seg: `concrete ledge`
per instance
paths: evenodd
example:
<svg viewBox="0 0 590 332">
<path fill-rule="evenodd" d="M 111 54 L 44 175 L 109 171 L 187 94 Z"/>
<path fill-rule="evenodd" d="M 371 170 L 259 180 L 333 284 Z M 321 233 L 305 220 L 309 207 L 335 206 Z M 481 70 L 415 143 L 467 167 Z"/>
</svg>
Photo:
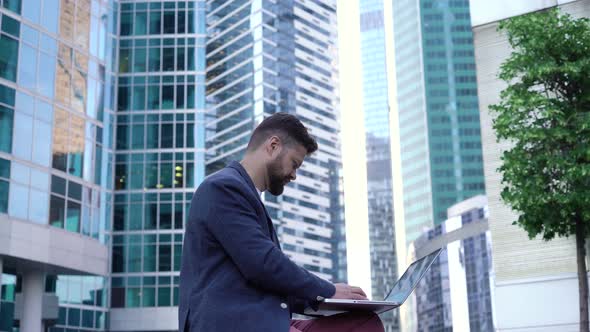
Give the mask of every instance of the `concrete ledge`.
<svg viewBox="0 0 590 332">
<path fill-rule="evenodd" d="M 130 308 L 118 309 L 112 308 L 110 311 L 110 331 L 118 332 L 121 331 L 178 331 L 178 307 L 153 307 L 151 308 Z"/>
<path fill-rule="evenodd" d="M 6 215 L 0 215 L 0 253 L 5 267 L 11 267 L 21 271 L 35 269 L 54 274 L 95 275 L 108 275 L 109 251 L 107 246 L 92 238 L 70 232 L 47 225 L 42 225 L 10 218 Z"/>
</svg>

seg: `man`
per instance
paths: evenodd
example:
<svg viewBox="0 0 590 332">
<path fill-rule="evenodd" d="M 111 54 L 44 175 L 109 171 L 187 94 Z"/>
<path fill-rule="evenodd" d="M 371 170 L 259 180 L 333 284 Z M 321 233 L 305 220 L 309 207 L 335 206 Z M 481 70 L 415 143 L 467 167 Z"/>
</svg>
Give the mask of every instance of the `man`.
<svg viewBox="0 0 590 332">
<path fill-rule="evenodd" d="M 290 321 L 292 312 L 301 312 L 308 306 L 313 306 L 325 298 L 366 299 L 365 293 L 359 288 L 343 284 L 333 284 L 314 275 L 294 263 L 282 253 L 272 222 L 260 198 L 260 193 L 267 190 L 274 195 L 281 195 L 286 184 L 296 179 L 296 170 L 301 166 L 305 157 L 317 150 L 317 144 L 297 118 L 285 113 L 277 113 L 263 120 L 252 134 L 244 158 L 240 163 L 234 162 L 222 170 L 206 178 L 197 190 L 192 200 L 184 241 L 180 282 L 179 331 L 201 332 L 266 331 L 270 332 L 305 331 L 340 331 L 344 325 L 348 331 L 384 331 L 379 318 L 373 314 L 346 314 L 306 321 Z"/>
</svg>

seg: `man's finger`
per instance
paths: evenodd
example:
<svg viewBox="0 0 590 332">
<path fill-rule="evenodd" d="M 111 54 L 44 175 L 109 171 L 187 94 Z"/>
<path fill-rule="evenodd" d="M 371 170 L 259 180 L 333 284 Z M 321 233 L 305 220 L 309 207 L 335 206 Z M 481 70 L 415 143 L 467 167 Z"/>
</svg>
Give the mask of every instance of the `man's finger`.
<svg viewBox="0 0 590 332">
<path fill-rule="evenodd" d="M 353 286 L 352 289 L 353 292 L 359 294 L 360 294 L 366 297 L 366 295 L 364 291 L 359 287 Z"/>
<path fill-rule="evenodd" d="M 367 300 L 367 297 L 359 294 L 357 293 L 351 293 L 351 299 L 356 300 Z"/>
</svg>

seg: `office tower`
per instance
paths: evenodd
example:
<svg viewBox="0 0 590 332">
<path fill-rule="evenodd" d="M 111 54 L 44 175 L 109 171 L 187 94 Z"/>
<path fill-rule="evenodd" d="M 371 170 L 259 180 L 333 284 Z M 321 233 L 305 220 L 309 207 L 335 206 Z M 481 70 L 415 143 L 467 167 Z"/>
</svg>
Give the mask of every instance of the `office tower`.
<svg viewBox="0 0 590 332">
<path fill-rule="evenodd" d="M 336 14 L 335 1 L 296 0 L 275 2 L 266 0 L 235 1 L 214 1 L 209 4 L 207 16 L 207 65 L 206 174 L 210 174 L 225 166 L 230 160 L 241 160 L 253 130 L 264 117 L 280 111 L 295 114 L 318 140 L 319 150 L 308 158 L 297 173 L 297 180 L 286 187 L 283 195 L 275 197 L 265 192 L 264 197 L 266 206 L 277 228 L 283 251 L 297 263 L 325 279 L 335 280 L 346 274 L 339 269 L 344 253 L 338 237 L 342 229 L 340 174 L 340 151 L 338 114 L 336 39 Z"/>
<path fill-rule="evenodd" d="M 20 331 L 63 330 L 63 328 L 105 330 L 108 310 L 109 230 L 112 207 L 112 177 L 114 114 L 111 91 L 113 74 L 111 51 L 113 46 L 113 4 L 103 1 L 77 0 L 5 0 L 0 7 L 0 266 L 1 275 L 0 331 L 12 331 L 17 323 Z"/>
<path fill-rule="evenodd" d="M 452 206 L 448 210 L 448 219 L 422 235 L 413 243 L 417 258 L 421 258 L 439 248 L 445 248 L 414 291 L 416 306 L 415 316 L 417 331 L 494 331 L 490 283 L 492 272 L 490 233 L 487 220 L 487 201 L 485 196 L 479 195 Z"/>
<path fill-rule="evenodd" d="M 395 64 L 397 102 L 394 122 L 398 124 L 393 138 L 400 151 L 400 161 L 394 169 L 394 195 L 398 197 L 400 203 L 395 205 L 396 221 L 397 252 L 400 257 L 406 257 L 407 245 L 418 237 L 424 230 L 441 223 L 446 217 L 446 209 L 457 202 L 485 192 L 483 174 L 477 93 L 469 5 L 469 0 L 445 0 L 441 1 L 423 0 L 395 0 L 393 4 Z M 399 261 L 401 270 L 407 262 Z"/>
<path fill-rule="evenodd" d="M 476 53 L 478 86 L 480 102 L 483 150 L 486 186 L 489 203 L 489 222 L 493 245 L 492 247 L 495 276 L 494 293 L 494 306 L 497 331 L 532 330 L 557 331 L 579 330 L 578 284 L 575 246 L 575 238 L 556 238 L 548 243 L 538 238 L 530 240 L 523 229 L 511 223 L 519 217 L 510 208 L 501 201 L 500 194 L 502 188 L 501 175 L 497 170 L 501 165 L 501 155 L 510 145 L 505 142 L 498 143 L 492 125 L 493 114 L 489 109 L 489 105 L 499 103 L 500 91 L 505 88 L 505 83 L 499 80 L 497 76 L 501 63 L 510 56 L 511 49 L 505 35 L 497 31 L 498 23 L 506 18 L 557 6 L 564 13 L 570 13 L 574 18 L 590 17 L 590 3 L 586 1 L 548 1 L 541 4 L 528 3 L 521 7 L 512 7 L 508 1 L 493 3 L 503 11 L 492 10 L 486 1 L 474 2 L 473 15 L 474 44 Z"/>
<path fill-rule="evenodd" d="M 382 300 L 397 279 L 397 266 L 395 252 L 395 244 L 391 158 L 388 87 L 385 44 L 386 40 L 383 1 L 379 0 L 359 0 L 360 13 L 361 59 L 362 63 L 364 128 L 366 136 L 367 184 L 369 234 L 370 240 L 372 299 L 377 300 Z M 397 309 L 380 315 L 387 331 L 398 331 Z"/>
<path fill-rule="evenodd" d="M 118 3 L 119 25 L 117 81 L 115 175 L 112 250 L 110 329 L 118 331 L 136 330 L 177 330 L 178 285 L 184 225 L 194 190 L 204 177 L 204 139 L 203 120 L 205 107 L 204 92 L 204 52 L 206 37 L 204 27 L 205 1 L 164 1 L 160 2 L 122 1 Z"/>
</svg>

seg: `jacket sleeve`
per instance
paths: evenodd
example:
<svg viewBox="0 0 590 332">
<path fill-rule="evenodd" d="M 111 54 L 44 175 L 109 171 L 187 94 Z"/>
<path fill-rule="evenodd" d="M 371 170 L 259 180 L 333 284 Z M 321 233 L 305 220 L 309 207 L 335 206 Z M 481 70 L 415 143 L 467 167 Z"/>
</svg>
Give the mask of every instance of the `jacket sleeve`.
<svg viewBox="0 0 590 332">
<path fill-rule="evenodd" d="M 271 240 L 262 230 L 253 206 L 247 200 L 239 183 L 225 182 L 211 182 L 209 194 L 211 198 L 206 220 L 207 227 L 231 258 L 245 278 L 258 287 L 286 296 L 291 296 L 314 302 L 318 296 L 326 298 L 333 297 L 336 288 L 331 283 L 316 276 L 291 261 Z"/>
</svg>

